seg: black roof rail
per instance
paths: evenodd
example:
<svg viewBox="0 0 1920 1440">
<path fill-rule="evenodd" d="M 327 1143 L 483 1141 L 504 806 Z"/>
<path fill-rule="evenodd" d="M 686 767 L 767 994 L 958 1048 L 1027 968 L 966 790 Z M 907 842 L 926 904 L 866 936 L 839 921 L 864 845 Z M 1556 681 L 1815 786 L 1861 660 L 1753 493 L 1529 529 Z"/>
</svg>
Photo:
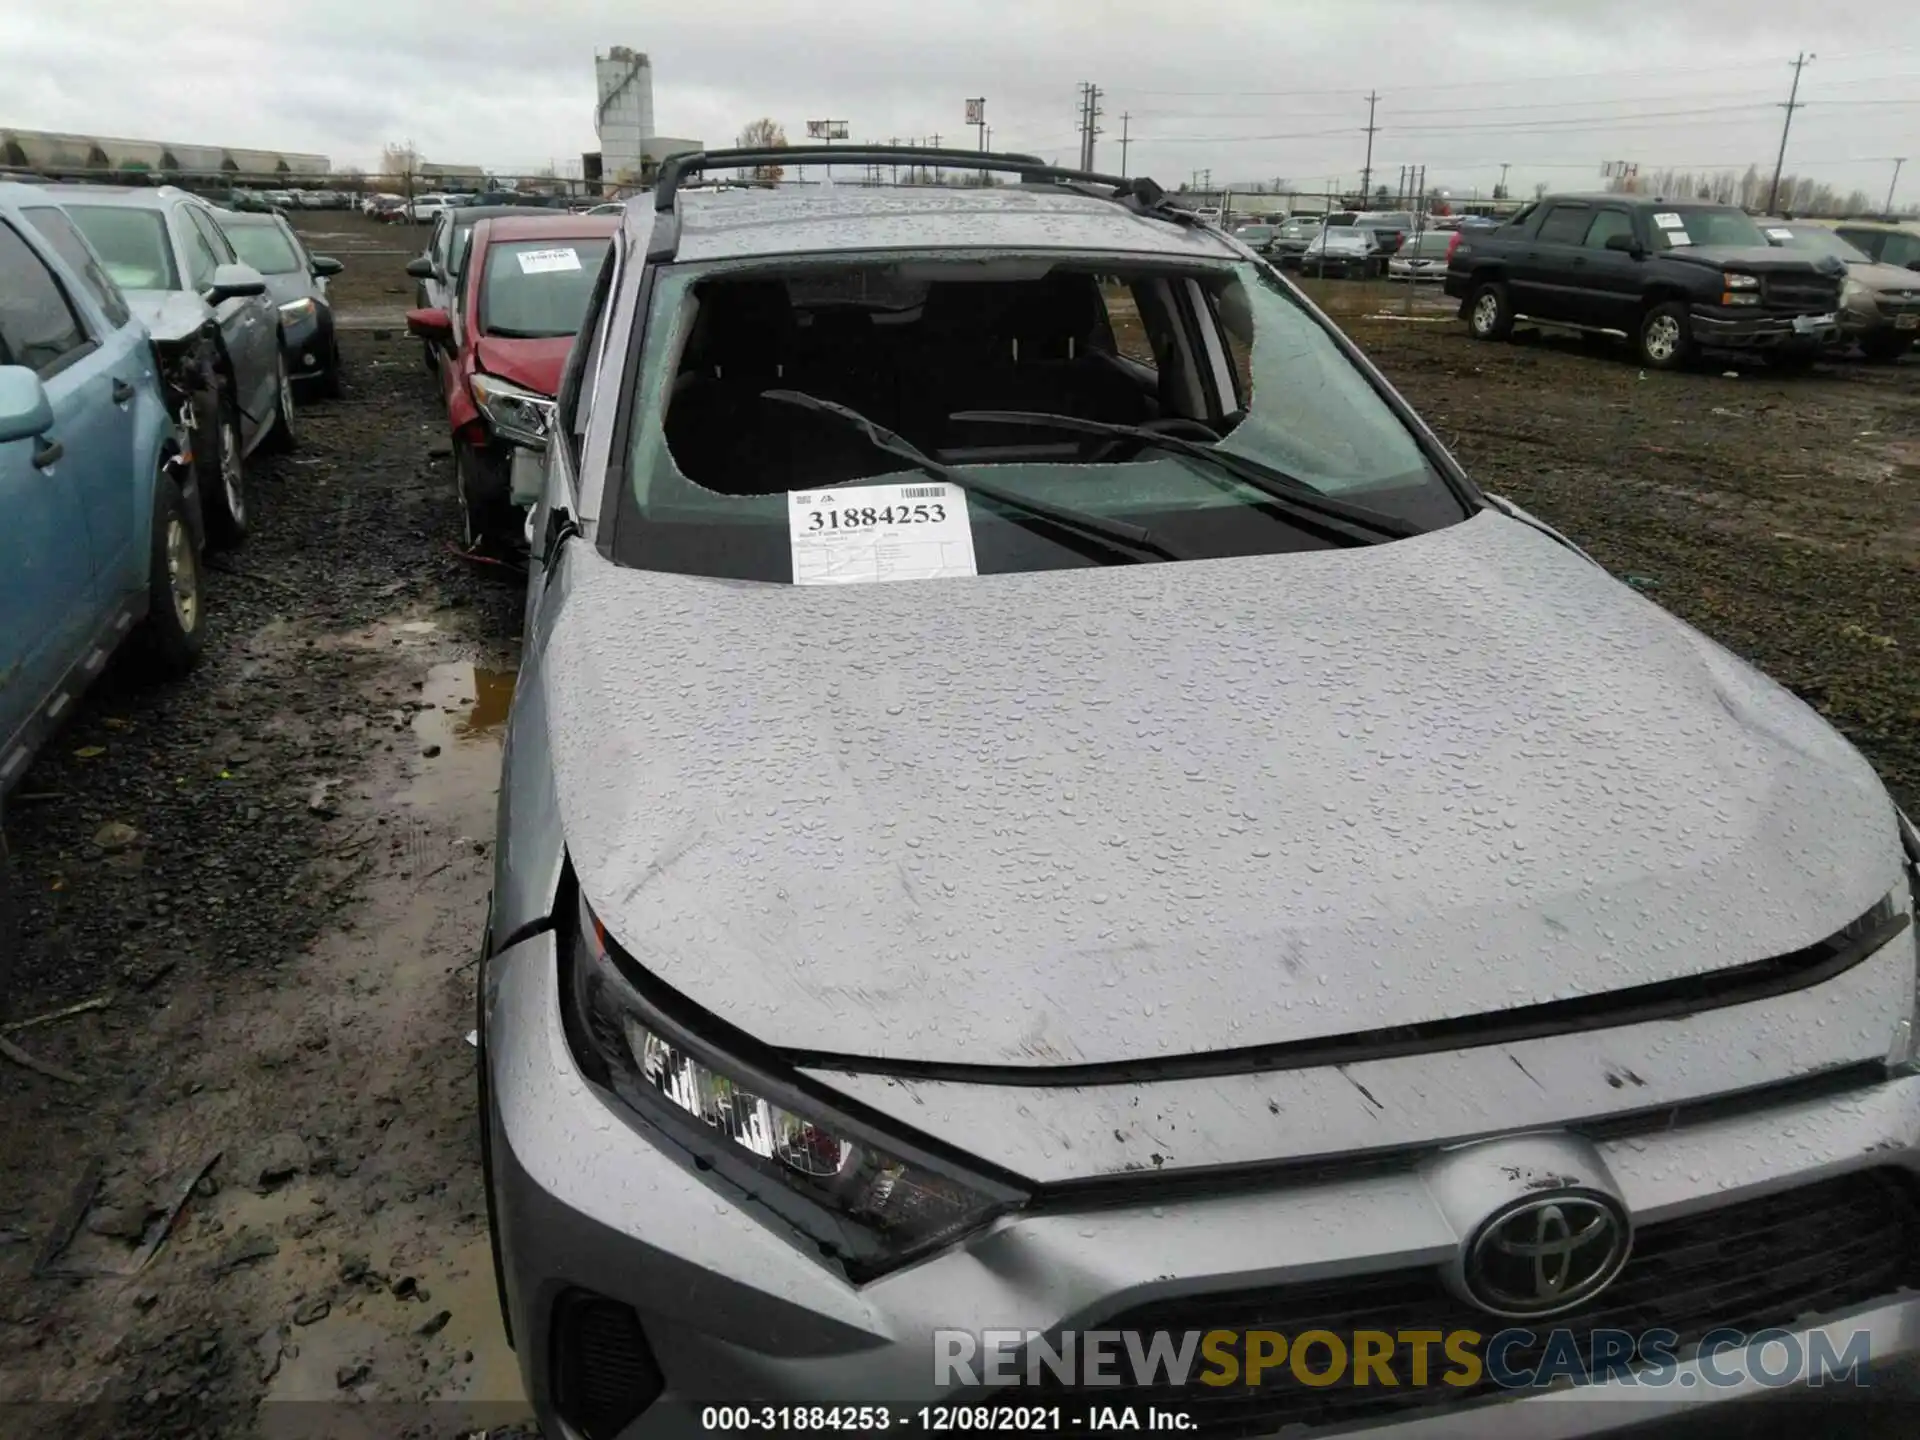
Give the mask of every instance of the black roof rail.
<svg viewBox="0 0 1920 1440">
<path fill-rule="evenodd" d="M 1130 178 L 1060 167 L 1030 155 L 945 148 L 901 146 L 811 145 L 690 152 L 670 157 L 662 163 L 654 187 L 655 221 L 647 258 L 651 261 L 671 260 L 677 252 L 680 228 L 676 199 L 687 176 L 716 169 L 847 164 L 875 165 L 909 163 L 1020 175 L 1023 184 L 1055 184 L 1079 193 L 1126 204 L 1137 213 L 1152 213 L 1181 224 L 1196 224 L 1195 217 L 1172 206 L 1160 186 L 1147 177 Z"/>
</svg>

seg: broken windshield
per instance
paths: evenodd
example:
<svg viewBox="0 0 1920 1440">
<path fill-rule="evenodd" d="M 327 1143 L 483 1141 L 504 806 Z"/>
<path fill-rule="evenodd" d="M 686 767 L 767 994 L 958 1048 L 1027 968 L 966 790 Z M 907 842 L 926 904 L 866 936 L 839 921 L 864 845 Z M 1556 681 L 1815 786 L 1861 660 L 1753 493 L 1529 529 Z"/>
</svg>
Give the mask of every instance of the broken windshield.
<svg viewBox="0 0 1920 1440">
<path fill-rule="evenodd" d="M 1259 264 L 1110 257 L 1061 258 L 1057 253 L 664 266 L 654 284 L 614 553 L 636 566 L 787 582 L 794 572 L 788 534 L 790 497 L 853 486 L 912 483 L 920 470 L 818 411 L 769 401 L 768 391 L 796 391 L 854 412 L 945 467 L 975 467 L 983 484 L 966 509 L 980 573 L 1103 563 L 1084 546 L 1025 522 L 989 492 L 1150 531 L 1184 559 L 1311 549 L 1349 542 L 1250 484 L 1210 474 L 1143 436 L 992 423 L 971 412 L 1022 411 L 1166 432 L 1295 478 L 1309 489 L 1429 529 L 1463 518 L 1466 509 L 1392 408 L 1285 283 Z"/>
</svg>

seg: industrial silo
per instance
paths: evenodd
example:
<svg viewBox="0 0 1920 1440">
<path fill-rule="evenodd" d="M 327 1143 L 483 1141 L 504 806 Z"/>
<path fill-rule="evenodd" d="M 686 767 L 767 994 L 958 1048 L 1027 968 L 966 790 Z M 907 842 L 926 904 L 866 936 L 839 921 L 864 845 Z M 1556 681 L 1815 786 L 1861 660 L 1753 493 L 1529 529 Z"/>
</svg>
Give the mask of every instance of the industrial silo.
<svg viewBox="0 0 1920 1440">
<path fill-rule="evenodd" d="M 654 133 L 651 67 L 647 56 L 624 46 L 612 46 L 605 56 L 596 54 L 597 101 L 595 126 L 599 137 L 603 174 L 610 180 L 632 182 L 639 178 L 645 144 Z"/>
</svg>

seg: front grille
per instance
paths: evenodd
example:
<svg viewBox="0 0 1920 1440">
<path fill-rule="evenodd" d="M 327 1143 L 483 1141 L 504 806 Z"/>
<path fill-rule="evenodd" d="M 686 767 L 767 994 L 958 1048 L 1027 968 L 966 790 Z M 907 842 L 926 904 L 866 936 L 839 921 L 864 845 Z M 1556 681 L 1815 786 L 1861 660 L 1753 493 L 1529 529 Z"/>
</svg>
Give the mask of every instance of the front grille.
<svg viewBox="0 0 1920 1440">
<path fill-rule="evenodd" d="M 1541 1344 L 1507 1352 L 1514 1369 L 1530 1369 L 1541 1357 L 1548 1329 L 1571 1329 L 1589 1354 L 1592 1330 L 1674 1330 L 1681 1359 L 1710 1331 L 1724 1326 L 1753 1331 L 1840 1312 L 1920 1283 L 1920 1202 L 1903 1171 L 1861 1172 L 1645 1227 L 1636 1232 L 1632 1259 L 1596 1300 L 1574 1312 L 1524 1326 L 1492 1317 L 1450 1295 L 1431 1268 L 1410 1268 L 1289 1286 L 1153 1301 L 1100 1323 L 1102 1331 L 1273 1330 L 1292 1338 L 1310 1330 L 1329 1330 L 1351 1345 L 1353 1331 L 1472 1330 L 1486 1337 L 1509 1326 L 1534 1330 Z M 1390 1362 L 1399 1387 L 1338 1385 L 1310 1389 L 1272 1371 L 1261 1388 L 1211 1387 L 1193 1382 L 1203 1365 L 1198 1358 L 1187 1385 L 1079 1391 L 1100 1404 L 1151 1404 L 1187 1412 L 1201 1434 L 1226 1437 L 1381 1419 L 1407 1409 L 1485 1399 L 1502 1392 L 1490 1379 L 1471 1389 L 1434 1384 L 1413 1389 L 1411 1350 L 1401 1345 Z M 1437 1345 L 1430 1354 L 1430 1380 L 1446 1370 Z M 1328 1363 L 1320 1350 L 1315 1369 Z"/>
<path fill-rule="evenodd" d="M 1764 283 L 1764 302 L 1767 308 L 1790 313 L 1823 313 L 1835 310 L 1839 304 L 1840 286 L 1838 281 L 1819 279 L 1787 279 L 1769 276 Z"/>
</svg>

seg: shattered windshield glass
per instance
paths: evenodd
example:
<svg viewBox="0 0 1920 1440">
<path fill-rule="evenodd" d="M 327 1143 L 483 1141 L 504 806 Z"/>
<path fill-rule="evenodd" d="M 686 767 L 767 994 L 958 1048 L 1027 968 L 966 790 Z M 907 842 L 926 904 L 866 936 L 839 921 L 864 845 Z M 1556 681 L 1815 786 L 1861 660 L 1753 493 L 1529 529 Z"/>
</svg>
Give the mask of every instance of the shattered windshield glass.
<svg viewBox="0 0 1920 1440">
<path fill-rule="evenodd" d="M 967 468 L 1003 491 L 1061 510 L 1147 528 L 1185 558 L 1319 547 L 1325 539 L 1278 522 L 1258 490 L 1145 438 L 1076 433 L 1066 421 L 1153 428 L 1236 455 L 1329 497 L 1347 498 L 1427 529 L 1463 518 L 1464 508 L 1386 401 L 1282 280 L 1253 263 L 1008 255 L 774 263 L 764 261 L 663 267 L 655 279 L 615 555 L 637 566 L 787 581 L 789 496 L 852 485 L 914 482 L 917 467 L 842 416 L 779 401 L 767 392 L 796 392 L 878 426 L 942 465 Z M 1039 569 L 1089 563 L 1086 556 L 989 498 L 969 502 L 980 569 Z M 979 412 L 1023 412 L 1018 423 Z"/>
</svg>

